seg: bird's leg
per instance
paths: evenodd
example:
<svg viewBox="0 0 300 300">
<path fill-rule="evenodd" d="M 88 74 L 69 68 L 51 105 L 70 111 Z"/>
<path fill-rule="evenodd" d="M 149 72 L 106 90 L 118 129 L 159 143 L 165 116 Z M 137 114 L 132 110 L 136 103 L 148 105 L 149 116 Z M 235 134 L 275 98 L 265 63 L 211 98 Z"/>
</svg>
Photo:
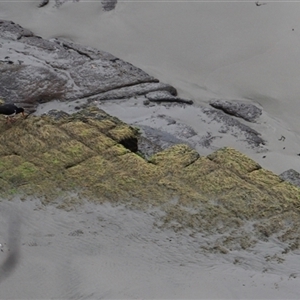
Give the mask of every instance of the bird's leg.
<svg viewBox="0 0 300 300">
<path fill-rule="evenodd" d="M 11 124 L 12 122 L 16 122 L 15 121 L 14 117 L 7 117 L 6 120 L 7 118 L 6 122 L 7 124 Z"/>
</svg>

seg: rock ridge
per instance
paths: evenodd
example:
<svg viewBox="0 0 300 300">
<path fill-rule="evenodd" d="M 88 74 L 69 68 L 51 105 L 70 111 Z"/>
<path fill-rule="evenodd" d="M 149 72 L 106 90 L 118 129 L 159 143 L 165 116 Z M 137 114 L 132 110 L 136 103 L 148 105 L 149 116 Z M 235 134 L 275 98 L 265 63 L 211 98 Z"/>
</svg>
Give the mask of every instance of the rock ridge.
<svg viewBox="0 0 300 300">
<path fill-rule="evenodd" d="M 164 91 L 172 96 L 176 96 L 177 92 L 175 88 L 169 85 L 162 83 L 142 70 L 106 52 L 89 47 L 85 47 L 65 40 L 56 39 L 46 40 L 35 35 L 30 31 L 10 21 L 0 20 L 0 53 L 5 59 L 0 62 L 0 97 L 11 103 L 18 103 L 29 110 L 34 110 L 39 103 L 47 102 L 53 100 L 66 101 L 89 98 L 105 100 L 129 98 L 157 91 Z"/>
<path fill-rule="evenodd" d="M 176 231 L 185 229 L 217 236 L 215 243 L 207 246 L 213 248 L 220 244 L 229 251 L 241 247 L 249 249 L 259 241 L 264 241 L 274 237 L 291 244 L 286 251 L 299 248 L 300 221 L 300 189 L 267 170 L 245 155 L 231 148 L 222 148 L 207 156 L 200 156 L 198 152 L 185 144 L 177 144 L 172 147 L 154 154 L 147 160 L 140 151 L 137 144 L 139 131 L 116 118 L 95 107 L 90 107 L 72 115 L 58 112 L 38 117 L 30 115 L 27 119 L 20 118 L 12 125 L 1 122 L 0 129 L 0 193 L 5 199 L 19 195 L 26 197 L 37 197 L 45 204 L 51 204 L 63 209 L 71 209 L 86 199 L 99 203 L 107 201 L 117 204 L 121 203 L 137 209 L 146 209 L 150 207 L 162 207 L 165 213 L 159 217 L 158 226 L 170 228 Z"/>
</svg>

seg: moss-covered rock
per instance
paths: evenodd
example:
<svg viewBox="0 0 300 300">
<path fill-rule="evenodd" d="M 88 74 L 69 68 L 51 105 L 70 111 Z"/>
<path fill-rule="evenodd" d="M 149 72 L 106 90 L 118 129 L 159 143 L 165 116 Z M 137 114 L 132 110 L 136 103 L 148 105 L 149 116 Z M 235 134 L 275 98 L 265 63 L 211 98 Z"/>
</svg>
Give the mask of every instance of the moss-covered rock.
<svg viewBox="0 0 300 300">
<path fill-rule="evenodd" d="M 300 243 L 296 240 L 300 233 L 300 189 L 284 181 L 280 177 L 265 169 L 246 156 L 231 148 L 223 148 L 206 157 L 202 157 L 187 145 L 177 145 L 155 154 L 148 161 L 136 153 L 138 131 L 115 118 L 108 115 L 103 111 L 95 108 L 89 108 L 72 115 L 65 115 L 61 118 L 46 116 L 37 117 L 31 116 L 25 119 L 20 116 L 14 124 L 6 124 L 4 120 L 0 125 L 0 193 L 5 199 L 18 194 L 40 197 L 44 204 L 53 203 L 62 208 L 68 209 L 86 199 L 100 203 L 107 201 L 124 204 L 142 209 L 155 206 L 164 210 L 164 214 L 160 218 L 160 226 L 178 230 L 185 228 L 208 234 L 223 234 L 222 239 L 218 238 L 218 243 L 212 249 L 230 249 L 234 239 L 241 249 L 254 246 L 256 239 L 248 238 L 250 229 L 255 232 L 257 239 L 266 239 L 274 234 L 283 241 L 289 241 L 293 249 Z"/>
</svg>

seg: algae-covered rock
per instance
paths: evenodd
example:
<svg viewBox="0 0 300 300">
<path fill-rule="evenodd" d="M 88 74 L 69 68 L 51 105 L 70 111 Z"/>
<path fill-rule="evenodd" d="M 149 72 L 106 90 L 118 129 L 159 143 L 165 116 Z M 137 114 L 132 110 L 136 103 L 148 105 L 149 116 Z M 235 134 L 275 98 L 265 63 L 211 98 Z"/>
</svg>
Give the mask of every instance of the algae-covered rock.
<svg viewBox="0 0 300 300">
<path fill-rule="evenodd" d="M 151 157 L 150 162 L 161 167 L 166 170 L 171 170 L 175 171 L 185 167 L 191 164 L 196 161 L 199 157 L 200 156 L 196 151 L 192 149 L 188 146 L 183 144 L 179 144 L 172 147 L 162 152 L 160 152 Z"/>
<path fill-rule="evenodd" d="M 261 168 L 259 164 L 255 162 L 245 155 L 243 155 L 239 152 L 232 148 L 224 148 L 209 155 L 208 158 L 217 163 L 235 172 L 240 175 L 243 174 L 257 170 Z"/>
<path fill-rule="evenodd" d="M 225 253 L 233 249 L 244 249 L 254 246 L 257 240 L 268 240 L 272 235 L 283 241 L 291 241 L 290 249 L 296 249 L 298 244 L 296 240 L 300 233 L 300 189 L 267 170 L 246 156 L 231 148 L 223 148 L 205 157 L 200 156 L 195 150 L 184 144 L 177 144 L 152 156 L 148 161 L 136 152 L 139 132 L 134 128 L 96 108 L 91 107 L 74 114 L 57 118 L 57 114 L 37 117 L 31 115 L 24 119 L 20 115 L 13 124 L 0 123 L 0 196 L 8 198 L 18 194 L 39 197 L 44 204 L 52 203 L 61 208 L 69 209 L 86 199 L 100 203 L 106 201 L 120 203 L 140 209 L 160 207 L 164 212 L 160 217 L 159 226 L 178 230 L 187 229 L 206 235 L 218 235 L 214 244 L 207 248 Z M 255 238 L 247 238 L 255 233 Z"/>
</svg>

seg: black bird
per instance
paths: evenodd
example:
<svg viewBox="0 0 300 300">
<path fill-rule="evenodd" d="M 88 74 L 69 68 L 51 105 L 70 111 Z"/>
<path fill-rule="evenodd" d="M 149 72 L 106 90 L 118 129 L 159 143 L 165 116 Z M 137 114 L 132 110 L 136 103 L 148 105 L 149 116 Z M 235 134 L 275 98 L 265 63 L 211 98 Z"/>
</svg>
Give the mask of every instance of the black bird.
<svg viewBox="0 0 300 300">
<path fill-rule="evenodd" d="M 4 114 L 7 119 L 7 123 L 11 123 L 10 122 L 16 114 L 22 113 L 23 117 L 24 115 L 24 108 L 20 107 L 15 106 L 17 105 L 11 104 L 3 104 L 5 105 L 0 105 L 0 114 Z"/>
</svg>

